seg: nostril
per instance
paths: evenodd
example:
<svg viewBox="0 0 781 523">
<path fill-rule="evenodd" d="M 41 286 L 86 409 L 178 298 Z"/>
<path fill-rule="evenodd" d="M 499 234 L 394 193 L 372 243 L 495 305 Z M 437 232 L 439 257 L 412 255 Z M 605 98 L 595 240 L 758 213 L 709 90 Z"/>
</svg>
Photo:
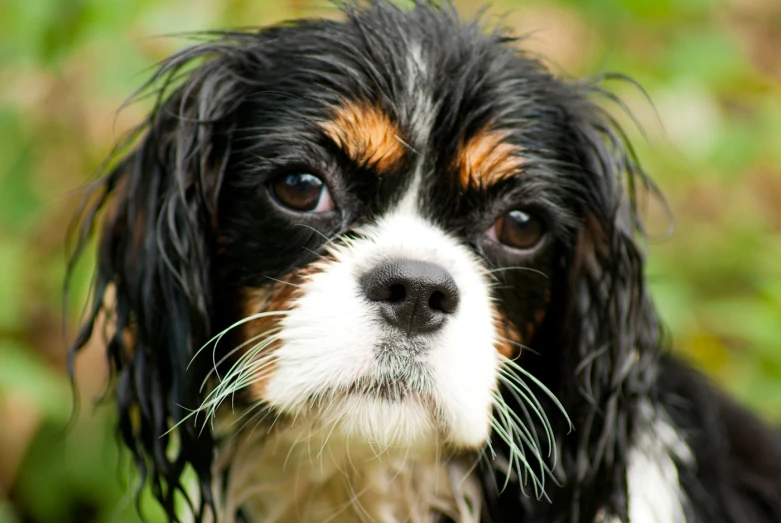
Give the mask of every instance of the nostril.
<svg viewBox="0 0 781 523">
<path fill-rule="evenodd" d="M 398 283 L 390 286 L 388 290 L 388 296 L 385 301 L 394 302 L 401 302 L 405 300 L 407 293 L 404 285 Z"/>
<path fill-rule="evenodd" d="M 445 295 L 441 291 L 437 290 L 430 295 L 428 302 L 429 307 L 433 310 L 437 311 L 446 312 L 444 303 L 445 299 Z"/>
<path fill-rule="evenodd" d="M 454 313 L 457 310 L 460 300 L 458 291 L 454 284 L 450 284 L 449 282 L 442 282 L 444 283 L 432 292 L 429 298 L 428 303 L 430 310 L 450 314 Z"/>
</svg>

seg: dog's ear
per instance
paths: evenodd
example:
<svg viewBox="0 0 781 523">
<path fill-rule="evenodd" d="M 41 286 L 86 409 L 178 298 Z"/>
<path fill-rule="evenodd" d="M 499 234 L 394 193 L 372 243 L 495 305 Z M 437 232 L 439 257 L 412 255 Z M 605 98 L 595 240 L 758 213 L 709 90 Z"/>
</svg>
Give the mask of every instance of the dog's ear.
<svg viewBox="0 0 781 523">
<path fill-rule="evenodd" d="M 213 449 L 209 427 L 181 421 L 202 403 L 199 387 L 212 358 L 193 359 L 195 352 L 213 336 L 213 290 L 211 256 L 213 249 L 219 193 L 229 157 L 234 114 L 246 91 L 240 68 L 249 57 L 241 56 L 229 35 L 219 40 L 192 47 L 167 60 L 142 92 L 158 100 L 145 123 L 139 128 L 112 169 L 93 186 L 72 231 L 76 236 L 72 265 L 83 250 L 100 214 L 105 214 L 99 238 L 92 301 L 85 324 L 71 350 L 71 361 L 94 335 L 104 334 L 110 367 L 114 377 L 121 438 L 132 452 L 139 469 L 172 521 L 177 521 L 175 498 L 184 498 L 199 521 L 211 501 L 209 484 Z M 181 477 L 191 467 L 199 480 L 200 494 L 186 493 Z"/>
<path fill-rule="evenodd" d="M 575 476 L 566 481 L 572 485 L 599 484 L 602 492 L 624 492 L 621 488 L 602 488 L 622 481 L 621 471 L 631 429 L 628 417 L 638 399 L 648 392 L 652 367 L 647 363 L 662 343 L 662 334 L 647 295 L 644 273 L 643 231 L 637 205 L 639 195 L 658 195 L 655 186 L 642 169 L 624 132 L 610 114 L 591 100 L 595 94 L 620 102 L 614 95 L 598 87 L 578 85 L 581 96 L 575 96 L 570 106 L 575 160 L 579 173 L 581 190 L 577 198 L 582 218 L 574 244 L 565 256 L 566 280 L 563 284 L 563 326 L 559 340 L 562 383 L 557 385 L 562 400 L 575 424 L 574 437 L 567 438 L 569 463 L 566 470 Z M 575 491 L 570 505 L 581 510 L 573 522 L 602 507 L 617 517 L 625 516 L 626 500 L 595 500 L 600 504 L 589 508 Z"/>
</svg>

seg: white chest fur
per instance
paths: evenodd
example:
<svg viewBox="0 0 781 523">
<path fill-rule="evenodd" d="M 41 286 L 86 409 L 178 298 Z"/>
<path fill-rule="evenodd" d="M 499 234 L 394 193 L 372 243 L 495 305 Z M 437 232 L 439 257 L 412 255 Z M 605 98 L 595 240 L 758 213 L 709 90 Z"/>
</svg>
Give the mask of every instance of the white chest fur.
<svg viewBox="0 0 781 523">
<path fill-rule="evenodd" d="M 436 521 L 442 513 L 457 521 L 465 523 L 479 522 L 480 490 L 475 480 L 467 477 L 469 463 L 443 458 L 432 451 L 411 451 L 407 449 L 377 449 L 367 445 L 359 446 L 330 438 L 325 442 L 319 439 L 301 437 L 299 431 L 285 431 L 265 439 L 249 436 L 237 440 L 217 456 L 214 491 L 221 494 L 216 498 L 217 522 L 232 522 L 238 508 L 243 507 L 254 523 L 312 523 L 370 521 L 381 523 L 413 522 L 426 523 Z"/>
<path fill-rule="evenodd" d="M 693 459 L 691 450 L 677 432 L 665 412 L 655 409 L 649 404 L 640 404 L 640 418 L 645 425 L 637 435 L 630 455 L 627 481 L 628 485 L 629 514 L 631 523 L 685 523 L 685 496 L 680 486 L 677 463 L 691 466 Z"/>
</svg>

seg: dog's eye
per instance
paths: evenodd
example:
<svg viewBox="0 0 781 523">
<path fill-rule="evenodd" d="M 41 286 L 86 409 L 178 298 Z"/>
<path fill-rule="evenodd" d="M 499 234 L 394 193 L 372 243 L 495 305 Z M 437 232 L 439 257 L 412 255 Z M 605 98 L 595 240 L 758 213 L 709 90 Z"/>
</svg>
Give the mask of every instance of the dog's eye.
<svg viewBox="0 0 781 523">
<path fill-rule="evenodd" d="M 286 207 L 299 212 L 324 212 L 333 210 L 335 206 L 327 187 L 322 179 L 314 175 L 306 173 L 297 173 L 280 176 L 271 183 L 271 189 L 278 202 Z"/>
<path fill-rule="evenodd" d="M 542 221 L 532 214 L 518 210 L 514 210 L 504 215 L 498 220 L 495 223 L 487 233 L 489 237 L 506 245 L 518 249 L 531 249 L 539 243 L 545 231 Z"/>
</svg>

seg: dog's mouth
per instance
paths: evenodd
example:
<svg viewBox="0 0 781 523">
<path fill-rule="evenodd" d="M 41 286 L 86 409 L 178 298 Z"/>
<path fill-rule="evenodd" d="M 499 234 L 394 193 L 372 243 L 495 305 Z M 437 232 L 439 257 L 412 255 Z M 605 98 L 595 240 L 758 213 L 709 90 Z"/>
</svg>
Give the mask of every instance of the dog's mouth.
<svg viewBox="0 0 781 523">
<path fill-rule="evenodd" d="M 333 396 L 345 398 L 363 398 L 369 400 L 379 400 L 386 403 L 430 405 L 433 399 L 433 371 L 424 360 L 422 347 L 405 342 L 395 344 L 385 343 L 376 347 L 374 360 L 366 373 L 357 377 L 351 384 L 332 389 Z"/>
<path fill-rule="evenodd" d="M 433 374 L 429 365 L 423 361 L 423 348 L 418 344 L 405 343 L 395 344 L 385 343 L 375 348 L 375 360 L 369 373 L 359 378 L 348 387 L 346 391 L 349 395 L 357 395 L 391 402 L 412 401 L 421 401 L 431 396 L 433 381 Z"/>
<path fill-rule="evenodd" d="M 345 392 L 350 396 L 360 396 L 368 398 L 377 399 L 389 402 L 420 401 L 426 396 L 418 387 L 411 385 L 410 380 L 401 378 L 395 379 L 388 377 L 384 377 L 380 379 L 363 379 L 356 382 L 349 386 Z"/>
</svg>

